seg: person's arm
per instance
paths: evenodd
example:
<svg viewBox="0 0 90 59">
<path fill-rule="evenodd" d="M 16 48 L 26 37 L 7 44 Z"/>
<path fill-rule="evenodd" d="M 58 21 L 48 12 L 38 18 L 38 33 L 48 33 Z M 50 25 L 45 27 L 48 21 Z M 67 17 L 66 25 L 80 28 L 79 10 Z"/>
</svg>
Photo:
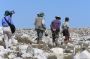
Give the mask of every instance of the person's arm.
<svg viewBox="0 0 90 59">
<path fill-rule="evenodd" d="M 60 28 L 61 22 L 59 21 L 58 25 L 59 27 L 57 28 Z"/>
<path fill-rule="evenodd" d="M 46 30 L 45 20 L 43 18 L 42 22 L 43 28 Z"/>
<path fill-rule="evenodd" d="M 61 28 L 64 29 L 64 23 L 62 23 Z"/>
<path fill-rule="evenodd" d="M 44 26 L 45 24 L 45 20 L 43 18 L 42 23 Z"/>
<path fill-rule="evenodd" d="M 36 25 L 37 18 L 35 18 L 34 26 L 35 25 Z"/>
<path fill-rule="evenodd" d="M 52 28 L 53 22 L 53 20 L 50 25 L 50 28 Z"/>
</svg>

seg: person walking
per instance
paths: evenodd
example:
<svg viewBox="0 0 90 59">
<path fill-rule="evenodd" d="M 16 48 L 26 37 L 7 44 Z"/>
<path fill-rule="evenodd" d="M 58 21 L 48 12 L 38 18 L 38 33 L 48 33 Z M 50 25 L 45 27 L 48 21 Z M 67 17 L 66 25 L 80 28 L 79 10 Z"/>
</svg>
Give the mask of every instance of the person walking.
<svg viewBox="0 0 90 59">
<path fill-rule="evenodd" d="M 5 46 L 3 46 L 7 49 L 11 47 L 11 40 L 12 32 L 10 26 L 10 24 L 13 24 L 12 20 L 12 16 L 15 12 L 14 11 L 10 11 L 6 10 L 4 14 L 4 16 L 2 20 L 2 24 L 4 37 Z"/>
<path fill-rule="evenodd" d="M 65 17 L 65 20 L 63 24 L 62 25 L 62 30 L 63 36 L 65 36 L 64 42 L 66 45 L 69 41 L 70 36 L 69 29 L 69 17 Z"/>
<path fill-rule="evenodd" d="M 58 46 L 57 45 L 57 41 L 56 43 L 57 39 L 55 38 L 59 38 L 59 35 L 61 22 L 60 19 L 61 21 L 61 17 L 57 16 L 55 16 L 55 20 L 52 21 L 50 26 L 52 34 L 53 44 L 54 45 Z"/>
<path fill-rule="evenodd" d="M 40 43 L 40 40 L 42 40 L 43 33 L 44 33 L 46 29 L 45 25 L 44 14 L 42 11 L 41 13 L 37 14 L 37 16 L 35 20 L 35 29 L 37 33 L 37 39 L 36 37 L 37 43 Z"/>
</svg>

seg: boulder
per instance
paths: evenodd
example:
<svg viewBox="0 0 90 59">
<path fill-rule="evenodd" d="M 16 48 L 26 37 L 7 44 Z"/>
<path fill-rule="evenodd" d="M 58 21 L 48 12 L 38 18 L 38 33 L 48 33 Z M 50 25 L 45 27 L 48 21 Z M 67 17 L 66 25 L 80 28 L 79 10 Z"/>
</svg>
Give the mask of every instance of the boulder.
<svg viewBox="0 0 90 59">
<path fill-rule="evenodd" d="M 74 59 L 90 59 L 90 53 L 86 50 L 82 51 L 84 52 L 78 53 L 74 56 Z"/>
<path fill-rule="evenodd" d="M 54 52 L 53 53 L 57 56 L 57 59 L 63 59 L 64 57 L 64 53 L 62 48 L 57 48 L 59 47 L 55 48 L 53 48 L 50 50 Z"/>
</svg>

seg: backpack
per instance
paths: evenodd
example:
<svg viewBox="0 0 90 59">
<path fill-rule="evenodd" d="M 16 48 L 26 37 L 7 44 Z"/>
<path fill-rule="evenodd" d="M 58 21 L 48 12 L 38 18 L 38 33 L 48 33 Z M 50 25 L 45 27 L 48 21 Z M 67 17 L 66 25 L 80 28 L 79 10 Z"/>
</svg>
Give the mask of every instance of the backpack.
<svg viewBox="0 0 90 59">
<path fill-rule="evenodd" d="M 51 24 L 51 30 L 55 31 L 60 28 L 60 21 L 58 20 L 54 20 Z"/>
<path fill-rule="evenodd" d="M 12 33 L 14 33 L 16 29 L 14 24 L 11 24 L 9 21 L 8 22 L 4 16 L 5 21 L 7 22 L 10 27 Z"/>
<path fill-rule="evenodd" d="M 43 17 L 42 19 L 42 17 L 38 17 L 37 19 L 36 17 L 35 25 L 35 29 L 39 29 L 44 31 L 46 28 L 44 24 L 42 24 Z"/>
<path fill-rule="evenodd" d="M 42 18 L 38 17 L 37 19 L 36 17 L 35 25 L 39 27 L 42 26 Z"/>
</svg>

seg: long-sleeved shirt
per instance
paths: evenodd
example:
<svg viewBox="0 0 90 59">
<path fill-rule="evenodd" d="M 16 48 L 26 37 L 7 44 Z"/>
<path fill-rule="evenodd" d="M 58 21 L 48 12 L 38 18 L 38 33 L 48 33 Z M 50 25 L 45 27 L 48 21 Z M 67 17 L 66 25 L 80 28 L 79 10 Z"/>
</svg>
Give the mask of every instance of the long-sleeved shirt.
<svg viewBox="0 0 90 59">
<path fill-rule="evenodd" d="M 13 23 L 10 16 L 4 16 L 6 17 L 4 18 L 3 16 L 2 23 L 3 28 L 4 27 L 8 27 L 9 26 L 7 22 L 5 21 L 7 20 L 7 21 L 9 21 L 12 25 Z M 5 20 L 5 18 L 7 19 L 6 20 Z"/>
</svg>

